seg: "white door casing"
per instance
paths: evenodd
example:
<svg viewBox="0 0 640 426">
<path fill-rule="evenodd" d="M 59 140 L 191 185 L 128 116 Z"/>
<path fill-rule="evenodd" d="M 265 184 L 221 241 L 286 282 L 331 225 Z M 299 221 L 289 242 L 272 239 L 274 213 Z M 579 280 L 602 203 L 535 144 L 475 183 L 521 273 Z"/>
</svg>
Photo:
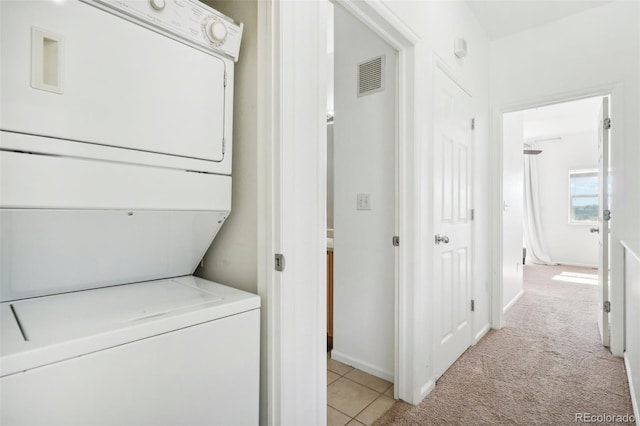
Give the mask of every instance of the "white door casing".
<svg viewBox="0 0 640 426">
<path fill-rule="evenodd" d="M 326 231 L 326 24 L 327 3 L 323 2 L 258 1 L 259 65 L 265 69 L 259 73 L 258 110 L 259 159 L 258 182 L 258 247 L 258 291 L 262 299 L 261 381 L 261 405 L 260 424 L 268 425 L 326 424 L 326 271 L 325 267 Z M 274 256 L 277 252 L 285 256 L 284 271 L 275 271 Z"/>
<path fill-rule="evenodd" d="M 434 342 L 434 378 L 438 378 L 470 345 L 472 341 L 471 312 L 470 308 L 471 232 L 470 202 L 471 189 L 470 174 L 472 161 L 471 134 L 470 96 L 441 69 L 436 67 L 434 91 L 435 95 L 434 116 L 433 175 L 434 191 L 434 242 Z"/>
<path fill-rule="evenodd" d="M 502 208 L 502 182 L 503 172 L 501 163 L 504 149 L 501 134 L 501 116 L 506 113 L 557 104 L 569 101 L 599 96 L 609 98 L 609 112 L 615 115 L 615 123 L 608 132 L 609 139 L 624 141 L 625 133 L 625 109 L 624 102 L 611 103 L 613 99 L 625 99 L 625 86 L 621 83 L 612 83 L 552 94 L 538 98 L 526 99 L 496 107 L 492 110 L 492 135 L 500 142 L 491 147 L 492 169 L 492 208 L 491 213 L 493 217 L 491 244 L 494 281 L 492 285 L 492 302 L 491 315 L 492 327 L 498 329 L 504 325 L 504 313 L 500 303 L 502 296 L 502 223 L 500 215 Z M 609 246 L 609 276 L 608 280 L 611 311 L 608 316 L 609 324 L 609 341 L 611 352 L 618 357 L 624 354 L 624 295 L 621 283 L 623 274 L 622 247 L 615 243 Z M 608 148 L 610 172 L 609 180 L 611 193 L 609 193 L 608 202 L 618 212 L 625 210 L 615 207 L 628 205 L 629 201 L 616 196 L 616 184 L 630 172 L 625 169 L 623 148 L 620 143 Z M 613 229 L 608 225 L 609 240 L 618 241 L 627 227 L 624 214 L 617 214 L 618 225 Z"/>
<path fill-rule="evenodd" d="M 599 208 L 598 221 L 599 236 L 598 241 L 598 293 L 599 301 L 598 324 L 602 343 L 605 347 L 609 347 L 610 342 L 609 317 L 608 309 L 605 309 L 605 302 L 609 306 L 609 214 L 610 210 L 609 201 L 609 128 L 610 124 L 609 115 L 609 98 L 603 96 L 601 111 L 600 109 L 598 127 L 599 131 L 598 146 L 599 153 L 598 162 L 598 182 L 599 186 L 598 195 Z"/>
<path fill-rule="evenodd" d="M 324 250 L 326 221 L 323 213 L 324 205 L 307 204 L 308 190 L 296 205 L 298 216 L 314 221 L 312 242 L 307 232 L 283 237 L 281 227 L 291 223 L 280 216 L 286 208 L 282 192 L 295 196 L 292 176 L 285 171 L 283 163 L 292 164 L 309 149 L 316 162 L 310 164 L 308 156 L 298 167 L 316 173 L 312 193 L 320 203 L 325 197 L 326 179 L 325 137 L 326 91 L 324 72 L 326 56 L 326 19 L 323 2 L 286 2 L 269 0 L 258 2 L 258 62 L 265 69 L 258 73 L 258 174 L 259 178 L 258 197 L 258 291 L 262 298 L 261 343 L 261 424 L 326 424 L 326 356 L 322 347 L 303 347 L 288 330 L 294 327 L 313 335 L 315 345 L 325 346 Z M 425 352 L 412 331 L 416 318 L 421 314 L 413 302 L 423 294 L 420 284 L 425 273 L 420 265 L 412 261 L 421 251 L 420 231 L 423 221 L 421 189 L 415 178 L 422 168 L 414 160 L 421 155 L 422 142 L 419 136 L 422 124 L 416 116 L 415 92 L 422 75 L 419 71 L 420 38 L 383 4 L 346 0 L 336 0 L 364 22 L 398 51 L 398 158 L 399 162 L 398 181 L 403 191 L 399 191 L 399 234 L 401 238 L 397 263 L 398 269 L 395 376 L 397 397 L 414 404 L 419 403 L 433 386 L 420 359 Z M 304 270 L 309 264 L 302 265 L 286 253 L 297 248 L 319 250 L 314 263 L 316 268 L 306 281 L 294 282 L 286 277 L 295 269 Z M 298 134 L 309 123 L 296 120 L 309 114 L 308 95 L 313 98 L 312 104 L 323 111 L 311 111 L 319 126 L 311 138 Z M 300 93 L 292 97 L 286 91 L 299 80 L 318 93 Z M 285 273 L 274 272 L 274 251 L 286 254 Z M 297 318 L 289 319 L 285 308 L 303 313 L 304 322 Z M 314 367 L 306 371 L 288 363 L 298 360 Z M 286 247 L 285 240 L 295 239 L 300 245 Z M 299 14 L 312 14 L 316 19 L 300 19 Z M 294 140 L 298 141 L 297 150 L 292 145 Z M 294 285 L 286 286 L 285 278 Z M 314 63 L 306 63 L 310 57 Z"/>
<path fill-rule="evenodd" d="M 417 176 L 422 175 L 423 166 L 415 160 L 422 156 L 421 120 L 417 115 L 418 106 L 414 100 L 424 74 L 419 71 L 422 66 L 420 56 L 422 42 L 416 32 L 402 21 L 382 2 L 366 2 L 354 0 L 331 0 L 345 8 L 398 51 L 397 64 L 397 124 L 398 128 L 397 159 L 397 226 L 400 244 L 396 251 L 397 285 L 395 292 L 396 305 L 395 332 L 394 396 L 410 403 L 417 404 L 429 393 L 434 385 L 423 359 L 428 356 L 426 346 L 421 344 L 423 332 L 428 332 L 422 321 L 423 310 L 420 301 L 425 300 L 423 282 L 428 270 L 423 263 L 413 260 L 422 258 L 425 251 L 420 230 L 425 228 L 426 221 L 424 211 L 423 189 Z"/>
</svg>

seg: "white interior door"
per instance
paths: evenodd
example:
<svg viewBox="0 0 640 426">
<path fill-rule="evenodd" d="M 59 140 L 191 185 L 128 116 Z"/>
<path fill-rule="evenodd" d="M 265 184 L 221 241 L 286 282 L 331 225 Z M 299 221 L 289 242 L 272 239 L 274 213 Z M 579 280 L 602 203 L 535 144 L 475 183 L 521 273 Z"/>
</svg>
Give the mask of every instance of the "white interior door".
<svg viewBox="0 0 640 426">
<path fill-rule="evenodd" d="M 435 86 L 434 155 L 433 159 L 434 185 L 434 231 L 436 235 L 434 239 L 434 313 L 434 333 L 435 337 L 434 368 L 435 377 L 439 377 L 471 344 L 472 338 L 470 303 L 471 227 L 469 199 L 470 201 L 471 139 L 470 96 L 441 70 L 437 68 Z"/>
<path fill-rule="evenodd" d="M 599 197 L 599 213 L 598 217 L 599 233 L 599 245 L 598 268 L 599 304 L 598 325 L 603 345 L 609 347 L 609 311 L 608 307 L 609 303 L 609 228 L 610 224 L 609 187 L 609 129 L 610 125 L 609 116 L 609 99 L 605 96 L 602 100 L 602 105 L 599 116 L 599 139 L 598 143 L 599 153 L 598 167 L 599 187 L 598 195 Z"/>
</svg>

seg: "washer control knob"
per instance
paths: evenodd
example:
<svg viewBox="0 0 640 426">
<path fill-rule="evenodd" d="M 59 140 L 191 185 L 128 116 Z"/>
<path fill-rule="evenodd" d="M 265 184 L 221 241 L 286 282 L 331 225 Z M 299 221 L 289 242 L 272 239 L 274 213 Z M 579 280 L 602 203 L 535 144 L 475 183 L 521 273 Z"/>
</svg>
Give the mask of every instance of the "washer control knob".
<svg viewBox="0 0 640 426">
<path fill-rule="evenodd" d="M 164 9 L 166 5 L 165 0 L 148 0 L 150 1 L 150 5 L 156 10 L 160 11 Z"/>
<path fill-rule="evenodd" d="M 206 27 L 206 33 L 210 40 L 215 43 L 215 42 L 219 43 L 225 41 L 227 34 L 227 29 L 225 24 L 221 20 L 214 19 L 209 22 Z"/>
</svg>

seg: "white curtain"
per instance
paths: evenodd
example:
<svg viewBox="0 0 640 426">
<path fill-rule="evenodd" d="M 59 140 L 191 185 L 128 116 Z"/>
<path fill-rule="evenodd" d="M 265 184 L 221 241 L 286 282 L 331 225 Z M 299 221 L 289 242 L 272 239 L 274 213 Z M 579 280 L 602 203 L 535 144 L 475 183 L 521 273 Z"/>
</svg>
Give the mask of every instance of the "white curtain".
<svg viewBox="0 0 640 426">
<path fill-rule="evenodd" d="M 527 255 L 534 263 L 550 265 L 554 265 L 549 255 L 541 224 L 539 200 L 536 155 L 524 155 L 524 235 L 527 251 Z"/>
</svg>

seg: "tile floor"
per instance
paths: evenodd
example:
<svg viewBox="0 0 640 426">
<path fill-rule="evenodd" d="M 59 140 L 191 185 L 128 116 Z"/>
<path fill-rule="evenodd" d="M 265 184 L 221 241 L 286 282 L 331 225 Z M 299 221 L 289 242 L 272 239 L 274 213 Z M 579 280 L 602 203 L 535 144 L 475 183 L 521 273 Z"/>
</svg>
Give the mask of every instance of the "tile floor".
<svg viewBox="0 0 640 426">
<path fill-rule="evenodd" d="M 345 426 L 371 425 L 394 405 L 393 392 L 393 384 L 387 381 L 371 375 L 332 359 L 327 355 L 327 404 L 327 426 Z"/>
</svg>

